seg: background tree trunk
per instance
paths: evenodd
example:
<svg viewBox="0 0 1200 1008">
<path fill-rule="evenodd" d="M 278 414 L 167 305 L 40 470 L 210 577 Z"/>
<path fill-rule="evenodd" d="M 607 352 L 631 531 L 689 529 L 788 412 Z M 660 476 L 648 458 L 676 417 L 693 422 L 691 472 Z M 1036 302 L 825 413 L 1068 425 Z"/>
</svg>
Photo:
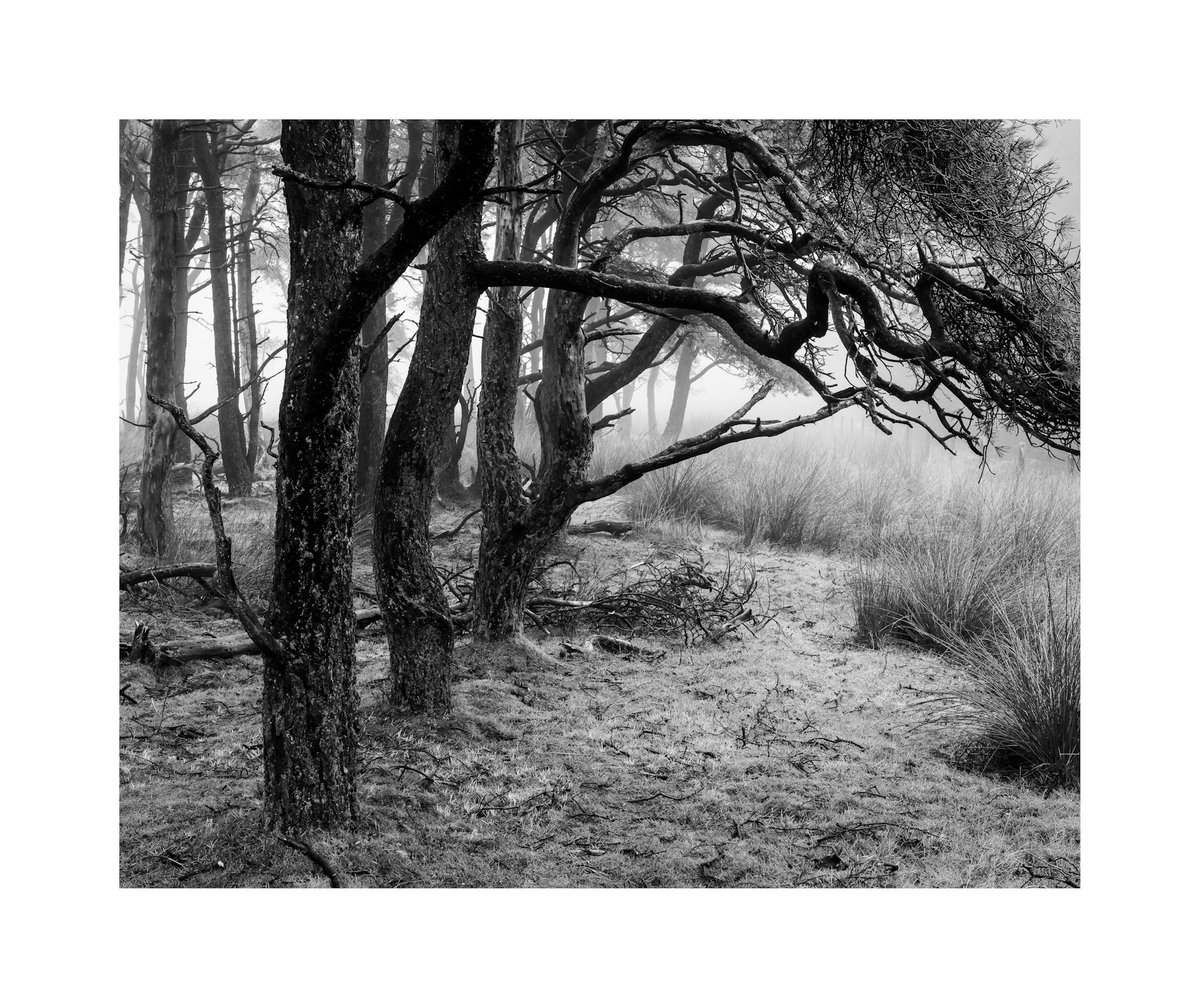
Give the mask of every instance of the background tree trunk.
<svg viewBox="0 0 1200 1008">
<path fill-rule="evenodd" d="M 646 388 L 647 404 L 647 434 L 653 436 L 657 434 L 658 428 L 656 405 L 656 388 L 659 372 L 659 367 L 653 367 L 648 371 Z"/>
<path fill-rule="evenodd" d="M 259 453 L 261 408 L 263 396 L 262 381 L 257 375 L 259 360 L 257 338 L 257 328 L 253 297 L 252 238 L 256 206 L 260 184 L 260 168 L 254 155 L 250 154 L 251 161 L 246 185 L 243 191 L 239 222 L 237 270 L 239 311 L 243 344 L 242 358 L 245 362 L 247 378 L 252 379 L 248 390 L 249 402 L 246 436 L 246 464 L 252 479 Z"/>
<path fill-rule="evenodd" d="M 372 504 L 385 431 L 389 348 L 386 340 L 375 348 L 362 374 L 357 445 L 356 506 L 361 513 L 368 513 Z M 364 182 L 382 186 L 388 182 L 391 120 L 368 120 L 365 125 L 363 171 Z M 387 202 L 381 199 L 368 205 L 363 212 L 363 233 L 364 255 L 371 255 L 383 243 L 387 221 Z M 372 346 L 386 324 L 386 298 L 379 298 L 360 332 L 364 349 Z"/>
<path fill-rule="evenodd" d="M 128 143 L 127 138 L 128 120 L 120 119 L 119 134 L 119 294 L 123 299 L 124 289 L 123 282 L 129 212 L 134 186 L 134 177 L 128 163 Z"/>
<path fill-rule="evenodd" d="M 208 216 L 209 246 L 209 264 L 212 281 L 214 352 L 217 388 L 219 431 L 225 475 L 230 497 L 247 496 L 251 493 L 252 475 L 246 464 L 246 442 L 236 393 L 239 386 L 235 369 L 229 279 L 228 220 L 220 167 L 220 146 L 223 132 L 219 128 L 193 137 L 195 161 L 203 182 Z"/>
<path fill-rule="evenodd" d="M 176 217 L 180 200 L 176 184 L 176 170 L 182 134 L 180 122 L 175 120 L 158 120 L 153 127 L 148 204 L 148 220 L 144 228 L 145 261 L 148 281 L 146 295 L 147 391 L 173 402 L 175 377 L 173 289 L 176 260 Z M 166 411 L 147 401 L 145 413 L 148 425 L 144 439 L 138 522 L 143 541 L 151 552 L 158 556 L 166 550 L 174 534 L 169 475 L 176 430 L 174 418 Z"/>
<path fill-rule="evenodd" d="M 684 342 L 679 356 L 670 410 L 663 436 L 668 444 L 672 443 L 680 438 L 692 382 L 691 369 L 697 355 L 695 347 L 690 340 Z"/>
<path fill-rule="evenodd" d="M 281 407 L 277 471 L 276 554 L 268 628 L 297 660 L 288 664 L 264 654 L 263 723 L 264 794 L 266 826 L 292 832 L 348 825 L 356 816 L 356 749 L 359 726 L 354 664 L 354 622 L 351 592 L 354 452 L 359 374 L 357 353 L 338 356 L 318 353 L 360 258 L 361 229 L 352 194 L 311 189 L 290 180 L 284 185 L 288 211 L 291 272 L 288 293 L 289 349 Z M 311 178 L 346 178 L 354 171 L 352 120 L 284 120 L 281 141 L 283 163 Z M 292 671 L 297 662 L 305 675 Z"/>
<path fill-rule="evenodd" d="M 142 336 L 146 303 L 146 290 L 150 277 L 146 272 L 139 278 L 138 265 L 135 261 L 132 272 L 134 295 L 132 330 L 129 354 L 127 360 L 125 418 L 134 422 L 140 410 L 138 396 L 139 377 L 142 366 Z"/>
<path fill-rule="evenodd" d="M 482 291 L 465 280 L 466 265 L 483 254 L 480 242 L 481 208 L 475 201 L 456 214 L 432 239 L 418 331 L 407 378 L 388 426 L 375 496 L 374 541 L 377 586 L 390 648 L 393 702 L 419 712 L 439 713 L 449 709 L 453 643 L 452 628 L 442 588 L 429 555 L 428 525 L 435 477 L 443 456 L 443 439 L 452 419 L 469 357 L 476 305 Z M 462 124 L 458 121 L 438 121 L 435 132 L 435 160 L 442 179 L 458 148 Z"/>
</svg>

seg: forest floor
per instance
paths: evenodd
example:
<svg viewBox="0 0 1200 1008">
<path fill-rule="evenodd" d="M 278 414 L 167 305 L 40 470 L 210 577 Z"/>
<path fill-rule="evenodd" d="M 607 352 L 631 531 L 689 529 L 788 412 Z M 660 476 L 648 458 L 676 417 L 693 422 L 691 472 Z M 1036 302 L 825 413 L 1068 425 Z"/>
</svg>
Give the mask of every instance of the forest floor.
<svg viewBox="0 0 1200 1008">
<path fill-rule="evenodd" d="M 387 643 L 379 627 L 362 633 L 357 654 L 363 717 L 359 830 L 312 838 L 352 887 L 1000 887 L 1078 884 L 1079 796 L 957 769 L 952 758 L 953 741 L 925 721 L 922 704 L 958 674 L 929 652 L 897 644 L 874 651 L 857 642 L 846 580 L 853 566 L 843 558 L 775 549 L 737 550 L 724 534 L 698 529 L 687 546 L 718 562 L 753 563 L 776 618 L 754 632 L 697 647 L 659 639 L 667 657 L 651 661 L 596 653 L 565 655 L 556 670 L 467 661 L 455 687 L 455 713 L 441 721 L 395 715 L 386 705 Z M 329 883 L 311 861 L 261 830 L 260 659 L 252 656 L 159 669 L 124 663 L 120 712 L 121 885 L 132 887 L 321 887 Z M 235 635 L 239 626 L 224 614 L 198 610 L 186 591 L 151 585 L 122 592 L 121 633 L 127 638 L 136 620 L 151 624 L 156 638 Z M 679 533 L 571 537 L 562 547 L 578 568 L 617 569 L 683 547 Z M 265 501 L 237 512 L 251 524 L 270 513 Z M 472 546 L 465 532 L 452 548 L 462 556 Z M 544 639 L 543 648 L 558 654 L 558 639 Z"/>
</svg>

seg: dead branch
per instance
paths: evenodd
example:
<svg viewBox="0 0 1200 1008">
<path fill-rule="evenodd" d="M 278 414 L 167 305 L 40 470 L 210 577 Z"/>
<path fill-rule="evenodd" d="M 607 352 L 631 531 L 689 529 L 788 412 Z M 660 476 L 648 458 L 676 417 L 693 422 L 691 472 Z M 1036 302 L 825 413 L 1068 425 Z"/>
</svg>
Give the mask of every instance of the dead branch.
<svg viewBox="0 0 1200 1008">
<path fill-rule="evenodd" d="M 120 589 L 123 590 L 134 585 L 149 581 L 157 582 L 167 578 L 190 577 L 207 586 L 203 579 L 213 576 L 218 571 L 215 564 L 184 564 L 175 566 L 152 568 L 120 573 Z"/>
<path fill-rule="evenodd" d="M 634 527 L 632 523 L 607 520 L 599 520 L 595 521 L 570 525 L 566 530 L 568 535 L 585 535 L 605 533 L 615 536 L 620 536 L 630 533 Z"/>
</svg>

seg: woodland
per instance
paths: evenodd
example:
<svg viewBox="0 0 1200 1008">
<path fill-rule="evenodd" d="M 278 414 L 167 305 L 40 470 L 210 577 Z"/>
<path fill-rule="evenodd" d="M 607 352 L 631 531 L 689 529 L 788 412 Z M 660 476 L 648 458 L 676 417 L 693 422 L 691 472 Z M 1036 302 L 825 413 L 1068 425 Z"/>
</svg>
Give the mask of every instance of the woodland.
<svg viewBox="0 0 1200 1008">
<path fill-rule="evenodd" d="M 1071 221 L 1053 210 L 1068 184 L 1041 146 L 1042 122 L 983 120 L 123 120 L 119 128 L 121 369 L 120 472 L 121 881 L 124 886 L 1079 886 L 1079 253 Z"/>
</svg>

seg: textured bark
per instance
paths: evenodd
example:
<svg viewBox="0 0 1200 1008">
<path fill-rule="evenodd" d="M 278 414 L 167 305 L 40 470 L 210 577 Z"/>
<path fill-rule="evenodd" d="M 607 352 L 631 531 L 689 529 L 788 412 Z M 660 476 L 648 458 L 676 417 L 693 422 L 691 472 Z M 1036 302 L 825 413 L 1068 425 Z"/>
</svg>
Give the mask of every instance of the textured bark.
<svg viewBox="0 0 1200 1008">
<path fill-rule="evenodd" d="M 354 623 L 351 591 L 352 577 L 353 468 L 359 375 L 357 352 L 347 352 L 314 375 L 316 349 L 327 337 L 357 262 L 361 245 L 360 215 L 354 212 L 355 198 L 347 192 L 318 190 L 287 180 L 284 191 L 288 210 L 291 272 L 288 290 L 289 350 L 280 410 L 274 574 L 268 628 L 294 658 L 291 662 L 264 655 L 263 726 L 266 824 L 286 832 L 344 826 L 354 821 L 358 701 L 354 672 Z M 283 125 L 280 150 L 287 165 L 316 178 L 345 178 L 353 172 L 352 120 L 287 121 Z"/>
<path fill-rule="evenodd" d="M 371 507 L 385 432 L 388 365 L 387 340 L 375 348 L 362 373 L 362 381 L 356 457 L 356 508 L 365 513 Z M 382 187 L 388 181 L 390 120 L 367 120 L 364 133 L 363 180 Z M 363 214 L 363 239 L 365 256 L 372 254 L 383 244 L 388 208 L 385 200 L 376 200 L 365 208 Z M 381 297 L 374 305 L 361 332 L 362 347 L 370 348 L 386 324 L 386 299 Z"/>
<path fill-rule="evenodd" d="M 213 131 L 193 136 L 193 150 L 196 164 L 203 182 L 209 225 L 209 262 L 213 311 L 214 356 L 217 388 L 219 433 L 225 474 L 230 497 L 247 496 L 251 493 L 252 475 L 246 463 L 246 441 L 236 393 L 239 386 L 234 362 L 233 333 L 229 279 L 229 253 L 227 208 L 223 188 L 218 148 L 221 142 L 221 131 L 219 127 Z"/>
<path fill-rule="evenodd" d="M 443 457 L 443 439 L 457 402 L 469 356 L 476 305 L 482 290 L 465 279 L 472 259 L 482 258 L 480 204 L 475 202 L 460 210 L 435 236 L 430 245 L 420 320 L 408 375 L 387 429 L 375 498 L 374 545 L 377 587 L 390 647 L 393 702 L 418 712 L 439 713 L 449 709 L 453 630 L 442 588 L 431 561 L 428 528 L 435 476 Z M 435 131 L 435 157 L 439 179 L 445 179 L 460 144 L 464 125 L 458 121 L 439 121 Z"/>
<path fill-rule="evenodd" d="M 238 311 L 243 343 L 242 359 L 246 362 L 246 376 L 252 379 L 248 391 L 249 403 L 246 434 L 246 464 L 252 476 L 258 459 L 260 439 L 260 420 L 263 395 L 262 381 L 257 375 L 259 365 L 256 316 L 254 309 L 253 294 L 252 245 L 251 240 L 254 224 L 254 218 L 260 183 L 260 167 L 254 159 L 250 166 L 246 185 L 243 192 L 239 220 L 238 253 L 237 259 Z"/>
<path fill-rule="evenodd" d="M 494 290 L 483 337 L 479 418 L 476 440 L 478 454 L 482 515 L 479 561 L 475 580 L 473 636 L 477 644 L 515 638 L 523 631 L 528 565 L 521 527 L 525 509 L 521 488 L 523 475 L 514 442 L 523 324 L 518 288 L 506 287 Z M 524 125 L 523 121 L 504 121 L 498 135 L 499 186 L 520 185 L 520 149 Z M 495 258 L 513 258 L 519 244 L 520 218 L 511 205 L 498 208 Z"/>
<path fill-rule="evenodd" d="M 669 443 L 678 440 L 681 434 L 692 382 L 691 369 L 697 355 L 694 345 L 689 341 L 684 343 L 678 359 L 670 411 L 664 432 L 665 440 Z"/>
<path fill-rule="evenodd" d="M 176 241 L 175 219 L 179 200 L 176 191 L 176 169 L 182 135 L 181 124 L 175 120 L 157 120 L 153 128 L 144 248 L 147 273 L 146 306 L 146 390 L 165 399 L 174 399 L 174 318 L 172 297 L 175 273 Z M 144 545 L 157 556 L 169 547 L 174 531 L 169 477 L 176 426 L 170 414 L 147 401 L 138 522 Z"/>
</svg>

